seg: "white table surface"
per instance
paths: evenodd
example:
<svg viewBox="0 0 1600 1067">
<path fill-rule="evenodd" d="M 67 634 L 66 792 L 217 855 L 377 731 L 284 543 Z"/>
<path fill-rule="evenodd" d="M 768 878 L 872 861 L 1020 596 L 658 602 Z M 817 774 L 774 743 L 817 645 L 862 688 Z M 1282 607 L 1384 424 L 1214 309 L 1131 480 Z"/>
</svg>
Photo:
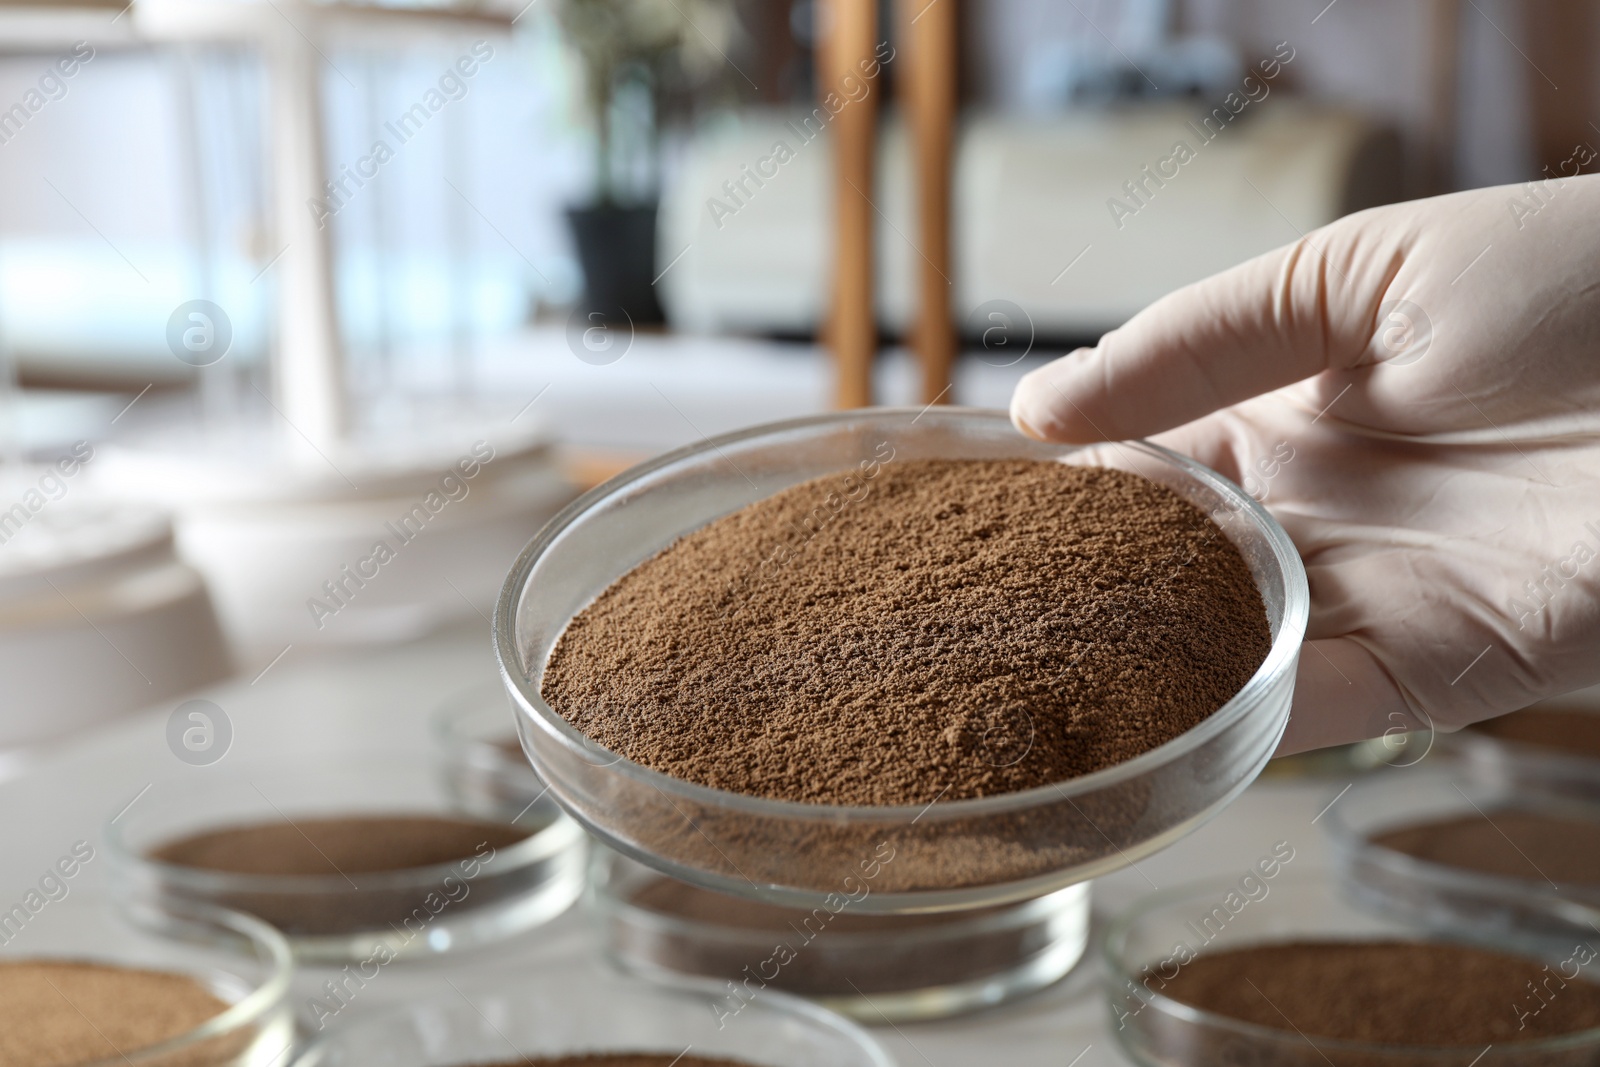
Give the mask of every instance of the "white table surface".
<svg viewBox="0 0 1600 1067">
<path fill-rule="evenodd" d="M 427 719 L 443 698 L 496 674 L 486 623 L 477 621 L 410 645 L 314 658 L 295 649 L 257 678 L 240 677 L 203 694 L 228 714 L 235 732 L 230 751 L 213 771 L 236 759 L 293 759 L 296 753 L 406 747 L 428 751 Z M 20 774 L 0 783 L 0 826 L 5 826 L 0 901 L 19 900 L 51 863 L 81 838 L 99 843 L 104 822 L 143 791 L 197 772 L 169 752 L 164 732 L 171 705 L 113 722 L 42 757 Z M 902 1067 L 993 1067 L 1098 1067 L 1128 1064 L 1111 1034 L 1093 950 L 1062 983 L 1019 1003 L 945 1022 L 873 1029 Z M 1165 851 L 1093 885 L 1097 923 L 1147 892 L 1204 877 L 1237 877 L 1281 840 L 1294 846 L 1296 871 L 1321 866 L 1326 851 L 1322 833 L 1312 821 L 1344 786 L 1345 779 L 1317 782 L 1258 782 L 1217 819 Z M 438 987 L 445 976 L 462 983 L 533 970 L 569 971 L 600 966 L 583 912 L 576 908 L 553 923 L 493 949 L 388 967 L 332 1025 Z M 293 1002 L 304 1019 L 306 999 L 331 972 L 304 970 L 297 976 Z M 95 888 L 105 876 L 104 851 L 73 883 L 75 893 Z"/>
</svg>

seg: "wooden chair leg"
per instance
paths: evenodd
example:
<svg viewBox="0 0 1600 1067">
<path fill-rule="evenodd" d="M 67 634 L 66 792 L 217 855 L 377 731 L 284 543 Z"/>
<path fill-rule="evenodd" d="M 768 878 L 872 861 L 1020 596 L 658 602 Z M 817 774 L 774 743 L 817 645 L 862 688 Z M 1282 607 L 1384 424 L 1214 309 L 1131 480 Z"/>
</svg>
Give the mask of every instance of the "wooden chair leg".
<svg viewBox="0 0 1600 1067">
<path fill-rule="evenodd" d="M 917 272 L 917 302 L 911 342 L 921 367 L 921 402 L 928 404 L 950 400 L 951 374 L 956 352 L 956 332 L 951 312 L 952 297 L 950 215 L 953 146 L 957 99 L 957 0 L 896 0 L 898 36 L 903 45 L 898 60 L 898 87 L 902 97 L 913 151 L 918 251 L 913 267 Z"/>
<path fill-rule="evenodd" d="M 834 238 L 833 269 L 827 338 L 836 367 L 836 405 L 843 409 L 872 404 L 871 373 L 877 338 L 874 293 L 874 209 L 872 204 L 877 124 L 877 87 L 873 83 L 865 95 L 850 101 L 843 87 L 867 80 L 862 72 L 873 62 L 878 30 L 874 0 L 823 0 L 817 7 L 823 33 L 817 55 L 819 100 L 833 93 L 845 103 L 831 120 L 834 150 Z"/>
</svg>

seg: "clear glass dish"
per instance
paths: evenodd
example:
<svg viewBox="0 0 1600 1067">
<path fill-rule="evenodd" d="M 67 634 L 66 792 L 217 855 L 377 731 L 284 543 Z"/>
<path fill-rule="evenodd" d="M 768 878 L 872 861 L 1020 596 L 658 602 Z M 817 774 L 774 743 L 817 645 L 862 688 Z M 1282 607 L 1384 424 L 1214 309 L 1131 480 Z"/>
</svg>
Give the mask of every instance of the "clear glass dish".
<svg viewBox="0 0 1600 1067">
<path fill-rule="evenodd" d="M 1526 795 L 1536 795 L 1600 805 L 1600 760 L 1578 752 L 1564 751 L 1554 747 L 1501 737 L 1477 729 L 1467 728 L 1445 736 L 1443 748 L 1462 759 L 1469 775 L 1486 786 Z M 1560 700 L 1535 705 L 1528 710 L 1542 715 L 1563 714 L 1595 716 L 1600 713 L 1592 708 L 1581 708 Z"/>
<path fill-rule="evenodd" d="M 892 1067 L 892 1061 L 866 1032 L 833 1013 L 780 993 L 761 991 L 748 1000 L 735 999 L 725 988 L 699 983 L 670 988 L 616 975 L 582 972 L 545 975 L 492 986 L 445 989 L 436 997 L 350 1021 L 311 1044 L 295 1062 L 294 1067 L 446 1067 L 514 1062 L 526 1058 L 612 1051 L 658 1053 L 670 1060 L 691 1051 L 694 1056 L 729 1058 L 759 1067 Z"/>
<path fill-rule="evenodd" d="M 971 908 L 1032 899 L 1134 862 L 1190 832 L 1234 798 L 1266 765 L 1286 723 L 1309 600 L 1304 570 L 1288 535 L 1253 499 L 1221 476 L 1175 453 L 1140 441 L 1082 451 L 1023 439 L 1001 412 L 937 408 L 850 411 L 756 427 L 679 450 L 632 469 L 583 496 L 554 518 L 524 550 L 507 579 L 494 617 L 496 650 L 516 706 L 523 746 L 563 807 L 601 840 L 638 861 L 705 888 L 809 908 L 867 878 L 872 888 L 857 910 L 880 913 Z M 1267 609 L 1274 644 L 1260 669 L 1234 698 L 1198 727 L 1128 762 L 1083 777 L 1018 793 L 913 807 L 850 807 L 786 802 L 732 793 L 676 779 L 628 761 L 587 739 L 542 701 L 539 684 L 548 654 L 569 619 L 621 575 L 692 529 L 798 482 L 854 468 L 887 444 L 894 458 L 1027 458 L 1119 466 L 1170 487 L 1211 516 L 1247 560 Z"/>
<path fill-rule="evenodd" d="M 225 762 L 156 784 L 136 804 L 105 827 L 114 886 L 120 898 L 165 906 L 172 902 L 195 901 L 247 912 L 270 922 L 285 933 L 299 958 L 309 961 L 365 960 L 377 954 L 424 955 L 491 943 L 541 924 L 566 910 L 582 892 L 586 845 L 579 827 L 560 816 L 542 826 L 526 816 L 517 826 L 532 832 L 530 837 L 487 854 L 480 862 L 463 861 L 355 875 L 259 875 L 212 871 L 160 862 L 150 855 L 157 847 L 195 833 L 232 826 L 357 815 L 467 816 L 448 794 L 433 758 L 409 752 L 300 756 L 292 763 Z"/>
<path fill-rule="evenodd" d="M 1450 773 L 1418 770 L 1381 775 L 1356 783 L 1321 820 L 1332 844 L 1333 863 L 1343 889 L 1356 903 L 1390 913 L 1410 923 L 1444 929 L 1485 930 L 1552 939 L 1560 944 L 1591 937 L 1600 929 L 1600 886 L 1562 885 L 1557 887 L 1536 878 L 1524 879 L 1475 871 L 1421 859 L 1371 840 L 1384 831 L 1458 816 L 1491 819 L 1507 811 L 1600 822 L 1600 809 L 1466 781 Z"/>
<path fill-rule="evenodd" d="M 1044 988 L 1068 973 L 1083 955 L 1089 932 L 1089 886 L 1077 884 L 1034 900 L 982 910 L 918 915 L 854 915 L 848 902 L 808 912 L 729 897 L 673 880 L 606 848 L 596 848 L 592 862 L 588 903 L 606 953 L 617 966 L 651 980 L 668 981 L 688 977 L 740 982 L 751 964 L 771 988 L 802 996 L 867 1024 L 935 1019 L 996 1005 Z"/>
<path fill-rule="evenodd" d="M 1110 1026 L 1126 1054 L 1141 1067 L 1329 1067 L 1526 1067 L 1591 1067 L 1600 1060 L 1600 1027 L 1555 1038 L 1491 1045 L 1488 1049 L 1396 1046 L 1314 1037 L 1314 1046 L 1302 1033 L 1259 1026 L 1189 1006 L 1159 992 L 1180 944 L 1197 954 L 1290 940 L 1425 940 L 1436 935 L 1390 917 L 1363 910 L 1344 900 L 1327 872 L 1301 870 L 1259 882 L 1269 888 L 1265 896 L 1245 903 L 1236 914 L 1222 905 L 1229 892 L 1238 893 L 1238 880 L 1198 883 L 1149 896 L 1111 922 L 1103 945 Z M 1555 965 L 1573 950 L 1555 950 L 1550 943 L 1482 933 L 1457 940 Z M 1202 930 L 1196 925 L 1214 914 L 1213 908 L 1231 916 L 1225 924 L 1213 918 Z"/>
<path fill-rule="evenodd" d="M 460 810 L 484 818 L 525 824 L 546 825 L 566 818 L 523 752 L 516 728 L 514 709 L 501 682 L 491 681 L 468 689 L 445 703 L 434 716 L 433 730 L 440 747 L 445 787 Z"/>
<path fill-rule="evenodd" d="M 251 916 L 201 905 L 159 909 L 136 905 L 119 911 L 106 897 L 74 889 L 66 898 L 48 902 L 20 924 L 8 915 L 0 963 L 47 959 L 153 970 L 186 975 L 230 1007 L 197 1028 L 155 1045 L 85 1064 L 80 1067 L 267 1067 L 284 1062 L 293 1040 L 293 1020 L 286 1002 L 292 967 L 290 948 L 278 931 Z"/>
</svg>

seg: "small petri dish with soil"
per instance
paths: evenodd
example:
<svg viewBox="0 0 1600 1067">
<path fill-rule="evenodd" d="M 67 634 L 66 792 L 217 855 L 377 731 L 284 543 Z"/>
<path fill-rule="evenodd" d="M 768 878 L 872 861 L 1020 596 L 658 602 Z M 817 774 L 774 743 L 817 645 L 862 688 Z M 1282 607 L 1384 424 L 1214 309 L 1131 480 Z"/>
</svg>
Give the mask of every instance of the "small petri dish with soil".
<svg viewBox="0 0 1600 1067">
<path fill-rule="evenodd" d="M 204 905 L 163 910 L 136 907 L 119 912 L 106 897 L 72 888 L 71 879 L 52 877 L 0 922 L 0 1064 L 13 1067 L 255 1067 L 284 1062 L 293 1042 L 293 1021 L 286 1002 L 291 973 L 291 953 L 283 937 L 257 918 Z"/>
<path fill-rule="evenodd" d="M 1473 777 L 1488 785 L 1524 794 L 1539 794 L 1600 805 L 1600 701 L 1598 693 L 1586 701 L 1576 694 L 1535 704 L 1525 709 L 1468 726 L 1448 737 L 1448 747 L 1461 756 Z"/>
<path fill-rule="evenodd" d="M 1347 894 L 1360 903 L 1423 925 L 1471 930 L 1485 929 L 1564 942 L 1577 937 L 1593 938 L 1600 920 L 1600 809 L 1535 793 L 1521 793 L 1463 780 L 1447 772 L 1419 769 L 1376 775 L 1353 786 L 1321 820 L 1332 843 L 1335 868 Z"/>
<path fill-rule="evenodd" d="M 582 831 L 568 819 L 530 812 L 518 821 L 486 818 L 459 810 L 443 783 L 436 760 L 411 752 L 368 752 L 301 757 L 274 763 L 227 762 L 158 784 L 105 829 L 118 895 L 157 906 L 196 901 L 246 912 L 271 923 L 288 937 L 298 957 L 308 961 L 366 961 L 445 952 L 490 943 L 537 926 L 566 910 L 582 891 L 585 857 Z"/>
<path fill-rule="evenodd" d="M 1110 1025 L 1124 1051 L 1141 1067 L 1328 1067 L 1586 1067 L 1600 1061 L 1600 986 L 1593 936 L 1560 943 L 1484 934 L 1455 938 L 1356 907 L 1342 898 L 1326 872 L 1281 872 L 1269 879 L 1252 870 L 1232 879 L 1181 887 L 1138 902 L 1109 926 L 1104 946 Z"/>
<path fill-rule="evenodd" d="M 710 983 L 681 982 L 669 987 L 598 970 L 582 969 L 475 986 L 463 983 L 441 995 L 350 1020 L 308 1046 L 293 1067 L 892 1067 L 892 1061 L 868 1033 L 842 1017 L 800 999 L 769 990 L 744 999 Z"/>
<path fill-rule="evenodd" d="M 514 711 L 503 684 L 497 680 L 471 687 L 446 701 L 433 718 L 433 732 L 441 752 L 441 770 L 448 793 L 462 811 L 493 820 L 553 823 L 565 817 L 524 753 L 516 729 Z"/>
<path fill-rule="evenodd" d="M 1078 884 L 1030 901 L 975 910 L 902 915 L 851 914 L 844 898 L 834 906 L 805 910 L 726 895 L 672 879 L 608 849 L 596 848 L 592 861 L 589 900 L 606 954 L 621 968 L 651 980 L 671 981 L 687 977 L 718 980 L 753 992 L 769 988 L 801 996 L 867 1024 L 928 1020 L 993 1006 L 1045 987 L 1065 975 L 1083 955 L 1089 928 L 1088 885 Z"/>
<path fill-rule="evenodd" d="M 754 428 L 682 449 L 635 468 L 573 502 L 519 556 L 498 602 L 494 638 L 526 751 L 553 794 L 592 834 L 627 856 L 702 888 L 810 909 L 847 894 L 856 914 L 983 908 L 1037 898 L 1134 862 L 1189 832 L 1233 799 L 1264 767 L 1284 729 L 1309 602 L 1303 566 L 1284 530 L 1239 487 L 1187 458 L 1139 441 L 1083 450 L 1025 440 L 1000 412 L 936 408 L 850 411 Z"/>
</svg>

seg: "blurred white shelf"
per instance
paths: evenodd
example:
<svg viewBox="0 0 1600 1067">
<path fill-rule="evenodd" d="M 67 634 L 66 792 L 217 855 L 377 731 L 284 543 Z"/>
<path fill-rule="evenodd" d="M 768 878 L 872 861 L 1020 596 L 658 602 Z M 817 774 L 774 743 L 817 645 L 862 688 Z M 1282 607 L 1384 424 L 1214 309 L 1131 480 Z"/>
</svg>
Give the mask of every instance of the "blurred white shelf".
<svg viewBox="0 0 1600 1067">
<path fill-rule="evenodd" d="M 137 45 L 139 40 L 127 12 L 129 0 L 62 0 L 53 3 L 46 0 L 19 3 L 0 1 L 0 53 L 46 52 L 67 48 L 80 41 L 89 41 L 97 48 Z"/>
</svg>

